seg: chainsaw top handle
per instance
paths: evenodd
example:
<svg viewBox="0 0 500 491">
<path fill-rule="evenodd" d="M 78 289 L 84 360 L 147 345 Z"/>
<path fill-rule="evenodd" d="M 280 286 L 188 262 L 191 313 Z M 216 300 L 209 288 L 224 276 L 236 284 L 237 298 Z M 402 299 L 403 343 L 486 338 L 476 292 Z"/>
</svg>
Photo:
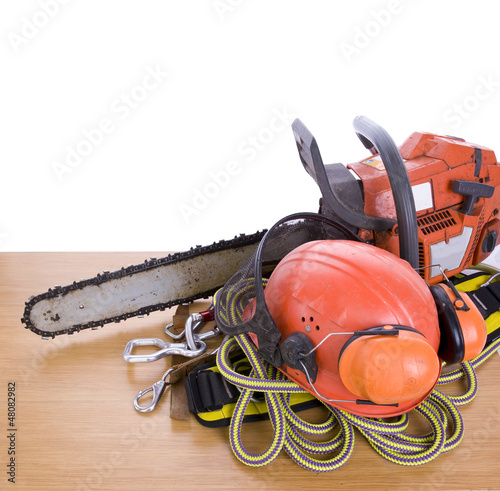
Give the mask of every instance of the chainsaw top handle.
<svg viewBox="0 0 500 491">
<path fill-rule="evenodd" d="M 380 126 L 366 117 L 359 116 L 354 119 L 354 129 L 364 146 L 372 152 L 380 155 L 386 169 L 394 198 L 397 221 L 389 218 L 371 216 L 352 205 L 343 183 L 337 185 L 330 181 L 315 138 L 303 123 L 298 118 L 293 122 L 292 127 L 301 160 L 305 169 L 317 183 L 325 200 L 333 212 L 343 221 L 358 228 L 380 231 L 392 229 L 397 222 L 398 227 L 400 251 L 400 257 L 409 262 L 413 268 L 418 268 L 419 264 L 418 247 L 418 233 L 416 211 L 413 194 L 409 178 L 402 158 L 396 145 L 388 133 Z M 339 166 L 335 172 L 344 171 L 341 179 L 347 178 L 343 174 L 349 174 L 349 179 L 354 179 L 346 168 L 340 164 L 334 164 L 329 167 Z"/>
<path fill-rule="evenodd" d="M 414 269 L 419 268 L 418 239 L 418 228 L 416 210 L 413 193 L 409 177 L 401 155 L 391 136 L 381 126 L 364 116 L 357 116 L 353 123 L 354 129 L 364 146 L 372 152 L 380 155 L 388 176 L 395 204 L 398 226 L 400 257 L 410 263 Z"/>
</svg>

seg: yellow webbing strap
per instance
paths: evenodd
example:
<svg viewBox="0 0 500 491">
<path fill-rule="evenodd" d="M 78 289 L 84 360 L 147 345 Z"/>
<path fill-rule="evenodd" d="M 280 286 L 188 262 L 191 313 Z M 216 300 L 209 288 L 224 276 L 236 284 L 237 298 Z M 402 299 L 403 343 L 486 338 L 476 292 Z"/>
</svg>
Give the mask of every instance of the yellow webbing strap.
<svg viewBox="0 0 500 491">
<path fill-rule="evenodd" d="M 455 286 L 458 291 L 465 292 L 472 296 L 474 291 L 478 290 L 495 274 L 500 272 L 494 268 L 485 265 L 481 265 L 473 268 L 477 273 L 469 275 L 462 273 L 455 275 L 456 281 Z M 488 336 L 488 341 L 492 342 L 496 337 L 500 336 L 500 311 L 495 311 L 485 318 Z M 500 277 L 493 279 L 492 283 L 500 281 Z"/>
</svg>

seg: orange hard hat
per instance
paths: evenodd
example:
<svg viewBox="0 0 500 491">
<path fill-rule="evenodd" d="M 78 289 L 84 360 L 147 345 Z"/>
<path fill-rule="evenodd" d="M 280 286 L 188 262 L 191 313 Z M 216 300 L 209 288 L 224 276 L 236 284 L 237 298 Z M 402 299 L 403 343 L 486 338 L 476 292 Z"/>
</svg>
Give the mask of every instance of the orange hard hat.
<svg viewBox="0 0 500 491">
<path fill-rule="evenodd" d="M 294 249 L 281 260 L 270 277 L 264 293 L 267 307 L 280 333 L 283 346 L 290 337 L 304 336 L 314 351 L 317 366 L 313 378 L 298 365 L 286 359 L 280 369 L 300 385 L 328 403 L 352 413 L 370 417 L 386 417 L 404 413 L 417 405 L 431 392 L 439 377 L 441 364 L 437 352 L 441 340 L 435 303 L 427 285 L 407 262 L 382 249 L 364 243 L 345 240 L 317 240 L 308 242 Z"/>
</svg>

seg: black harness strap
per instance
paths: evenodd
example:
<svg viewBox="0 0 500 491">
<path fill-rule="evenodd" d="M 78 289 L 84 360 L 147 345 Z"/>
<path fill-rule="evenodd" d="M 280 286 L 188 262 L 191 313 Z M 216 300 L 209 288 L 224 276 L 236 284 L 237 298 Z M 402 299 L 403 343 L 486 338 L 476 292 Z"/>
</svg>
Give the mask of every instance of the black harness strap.
<svg viewBox="0 0 500 491">
<path fill-rule="evenodd" d="M 492 314 L 500 309 L 500 281 L 481 287 L 476 290 L 468 292 L 468 294 L 481 313 L 484 319 L 488 318 Z"/>
</svg>

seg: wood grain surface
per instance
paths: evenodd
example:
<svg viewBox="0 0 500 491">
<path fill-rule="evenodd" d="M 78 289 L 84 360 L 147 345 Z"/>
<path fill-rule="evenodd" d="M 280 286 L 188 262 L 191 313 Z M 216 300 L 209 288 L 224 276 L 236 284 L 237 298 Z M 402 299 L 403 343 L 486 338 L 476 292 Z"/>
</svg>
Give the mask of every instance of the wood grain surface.
<svg viewBox="0 0 500 491">
<path fill-rule="evenodd" d="M 423 466 L 407 468 L 390 463 L 377 454 L 357 431 L 353 456 L 344 467 L 332 473 L 318 474 L 300 468 L 283 452 L 273 463 L 263 468 L 247 468 L 235 458 L 230 448 L 227 428 L 210 429 L 199 425 L 193 417 L 186 421 L 170 420 L 168 393 L 154 412 L 146 414 L 137 413 L 131 404 L 136 393 L 159 379 L 171 361 L 164 359 L 154 363 L 128 364 L 122 360 L 123 350 L 128 340 L 139 337 L 159 337 L 167 340 L 162 331 L 163 327 L 172 317 L 173 311 L 155 313 L 143 319 L 132 319 L 94 331 L 87 331 L 46 341 L 24 328 L 20 321 L 26 299 L 56 284 L 68 284 L 83 277 L 90 277 L 105 269 L 111 270 L 155 256 L 160 257 L 165 253 L 149 252 L 145 253 L 4 253 L 0 255 L 0 361 L 0 488 L 16 490 L 33 489 L 42 490 L 233 489 L 500 489 L 500 483 L 500 360 L 497 353 L 478 370 L 479 390 L 476 399 L 461 410 L 465 424 L 465 437 L 458 448 Z M 262 451 L 270 441 L 270 425 L 266 422 L 245 425 L 244 442 L 250 451 Z M 9 425 L 8 388 L 15 382 L 15 433 Z M 15 457 L 15 483 L 9 482 L 11 457 Z M 463 387 L 456 386 L 449 389 L 458 393 Z"/>
</svg>

